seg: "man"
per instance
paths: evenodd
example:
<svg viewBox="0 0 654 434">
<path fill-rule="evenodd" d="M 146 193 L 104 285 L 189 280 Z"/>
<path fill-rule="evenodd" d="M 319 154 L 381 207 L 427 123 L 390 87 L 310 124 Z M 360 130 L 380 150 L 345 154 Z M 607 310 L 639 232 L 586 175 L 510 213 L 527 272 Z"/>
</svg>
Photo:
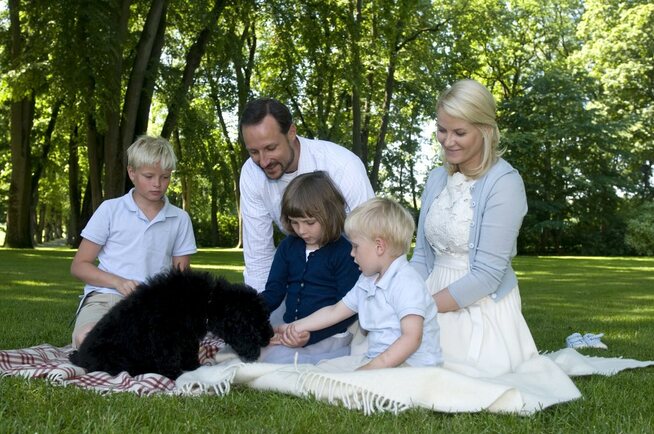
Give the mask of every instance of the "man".
<svg viewBox="0 0 654 434">
<path fill-rule="evenodd" d="M 282 229 L 280 218 L 282 193 L 290 181 L 299 174 L 320 170 L 326 171 L 346 199 L 348 212 L 374 195 L 371 185 L 362 162 L 355 154 L 343 147 L 328 141 L 306 139 L 297 135 L 290 112 L 286 106 L 274 99 L 257 99 L 248 103 L 241 116 L 240 129 L 245 147 L 250 156 L 242 168 L 240 179 L 241 198 L 240 202 L 243 221 L 243 244 L 245 265 L 244 276 L 245 283 L 263 292 L 275 252 L 272 222 Z"/>
</svg>

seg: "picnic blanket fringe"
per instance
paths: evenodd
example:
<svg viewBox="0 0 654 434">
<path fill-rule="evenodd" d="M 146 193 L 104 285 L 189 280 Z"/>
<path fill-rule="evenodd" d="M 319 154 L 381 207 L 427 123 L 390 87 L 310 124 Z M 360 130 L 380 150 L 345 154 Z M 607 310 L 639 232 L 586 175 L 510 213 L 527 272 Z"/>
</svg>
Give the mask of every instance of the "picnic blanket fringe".
<svg viewBox="0 0 654 434">
<path fill-rule="evenodd" d="M 181 384 L 177 384 L 177 394 L 182 395 L 188 395 L 193 396 L 207 394 L 214 394 L 218 396 L 224 396 L 229 393 L 237 371 L 234 368 L 227 377 L 217 382 L 207 383 L 199 380 L 197 381 L 192 381 Z"/>
<path fill-rule="evenodd" d="M 231 379 L 222 381 L 222 382 L 215 384 L 206 384 L 199 382 L 187 383 L 177 388 L 177 392 L 179 395 L 192 396 L 197 396 L 205 394 L 213 394 L 217 396 L 226 396 L 231 390 L 232 377 Z"/>
<path fill-rule="evenodd" d="M 378 412 L 391 412 L 396 415 L 400 412 L 407 410 L 410 406 L 378 393 L 373 392 L 362 387 L 353 385 L 333 378 L 330 378 L 325 374 L 317 372 L 302 372 L 298 379 L 298 388 L 302 396 L 312 396 L 318 399 L 324 398 L 329 404 L 341 403 L 345 408 L 363 411 L 366 416 Z"/>
</svg>

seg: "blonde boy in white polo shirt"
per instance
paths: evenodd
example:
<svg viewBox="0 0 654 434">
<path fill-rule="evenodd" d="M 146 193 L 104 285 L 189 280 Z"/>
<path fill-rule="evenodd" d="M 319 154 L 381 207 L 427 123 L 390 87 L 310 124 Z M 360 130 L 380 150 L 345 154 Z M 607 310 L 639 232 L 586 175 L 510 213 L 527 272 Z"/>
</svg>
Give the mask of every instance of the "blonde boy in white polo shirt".
<svg viewBox="0 0 654 434">
<path fill-rule="evenodd" d="M 141 136 L 127 150 L 128 163 L 127 172 L 134 186 L 125 196 L 104 201 L 95 212 L 82 232 L 82 241 L 71 265 L 71 274 L 86 283 L 83 298 L 78 309 L 72 340 L 74 349 L 78 347 L 91 329 L 108 310 L 148 277 L 172 267 L 184 269 L 190 264 L 190 255 L 197 251 L 190 217 L 186 212 L 170 204 L 165 194 L 169 185 L 171 174 L 176 166 L 176 158 L 170 143 L 162 138 Z"/>
</svg>

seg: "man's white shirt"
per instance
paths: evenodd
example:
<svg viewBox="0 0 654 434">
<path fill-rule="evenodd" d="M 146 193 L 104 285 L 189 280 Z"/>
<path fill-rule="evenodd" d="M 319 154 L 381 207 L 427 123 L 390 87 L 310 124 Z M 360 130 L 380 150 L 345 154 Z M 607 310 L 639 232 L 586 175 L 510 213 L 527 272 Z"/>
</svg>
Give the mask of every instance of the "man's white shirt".
<svg viewBox="0 0 654 434">
<path fill-rule="evenodd" d="M 374 193 L 362 162 L 356 155 L 347 149 L 332 142 L 309 139 L 297 136 L 300 143 L 300 154 L 297 172 L 283 175 L 279 180 L 269 180 L 263 171 L 250 157 L 243 165 L 240 178 L 240 187 L 241 195 L 240 204 L 243 223 L 243 248 L 245 264 L 244 277 L 245 282 L 260 292 L 264 290 L 275 252 L 272 221 L 283 231 L 281 223 L 281 201 L 284 190 L 290 181 L 300 174 L 321 170 L 327 172 L 346 200 L 346 212 L 348 213 L 358 205 L 373 197 Z"/>
</svg>

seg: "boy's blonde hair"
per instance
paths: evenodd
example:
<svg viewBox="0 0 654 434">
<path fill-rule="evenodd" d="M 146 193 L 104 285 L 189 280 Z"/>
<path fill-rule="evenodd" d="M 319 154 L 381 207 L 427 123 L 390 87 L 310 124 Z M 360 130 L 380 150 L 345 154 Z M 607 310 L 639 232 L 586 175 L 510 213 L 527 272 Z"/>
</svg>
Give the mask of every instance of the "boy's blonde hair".
<svg viewBox="0 0 654 434">
<path fill-rule="evenodd" d="M 345 232 L 349 238 L 358 235 L 372 241 L 377 238 L 383 239 L 387 244 L 390 254 L 397 257 L 408 253 L 412 242 L 415 225 L 413 216 L 402 206 L 390 198 L 376 197 L 368 200 L 357 207 L 347 216 L 345 223 Z"/>
<path fill-rule="evenodd" d="M 437 111 L 442 110 L 450 116 L 455 118 L 464 120 L 474 125 L 481 132 L 483 139 L 483 145 L 482 160 L 480 166 L 466 175 L 476 178 L 483 176 L 504 152 L 499 149 L 500 134 L 496 119 L 496 104 L 492 95 L 486 87 L 474 80 L 464 79 L 456 82 L 441 94 L 437 103 Z M 443 156 L 444 164 L 450 174 L 458 171 L 458 166 L 449 164 Z"/>
<path fill-rule="evenodd" d="M 344 197 L 325 171 L 316 171 L 299 175 L 290 182 L 283 194 L 281 206 L 281 220 L 284 227 L 289 233 L 296 235 L 289 218 L 313 218 L 322 226 L 322 236 L 319 242 L 322 246 L 336 240 L 342 235 L 345 218 L 345 209 L 346 203 Z"/>
<path fill-rule="evenodd" d="M 165 139 L 161 137 L 139 136 L 136 140 L 127 150 L 128 165 L 134 169 L 138 169 L 144 166 L 154 166 L 158 164 L 162 170 L 175 170 L 177 160 L 173 149 L 170 143 Z"/>
</svg>

